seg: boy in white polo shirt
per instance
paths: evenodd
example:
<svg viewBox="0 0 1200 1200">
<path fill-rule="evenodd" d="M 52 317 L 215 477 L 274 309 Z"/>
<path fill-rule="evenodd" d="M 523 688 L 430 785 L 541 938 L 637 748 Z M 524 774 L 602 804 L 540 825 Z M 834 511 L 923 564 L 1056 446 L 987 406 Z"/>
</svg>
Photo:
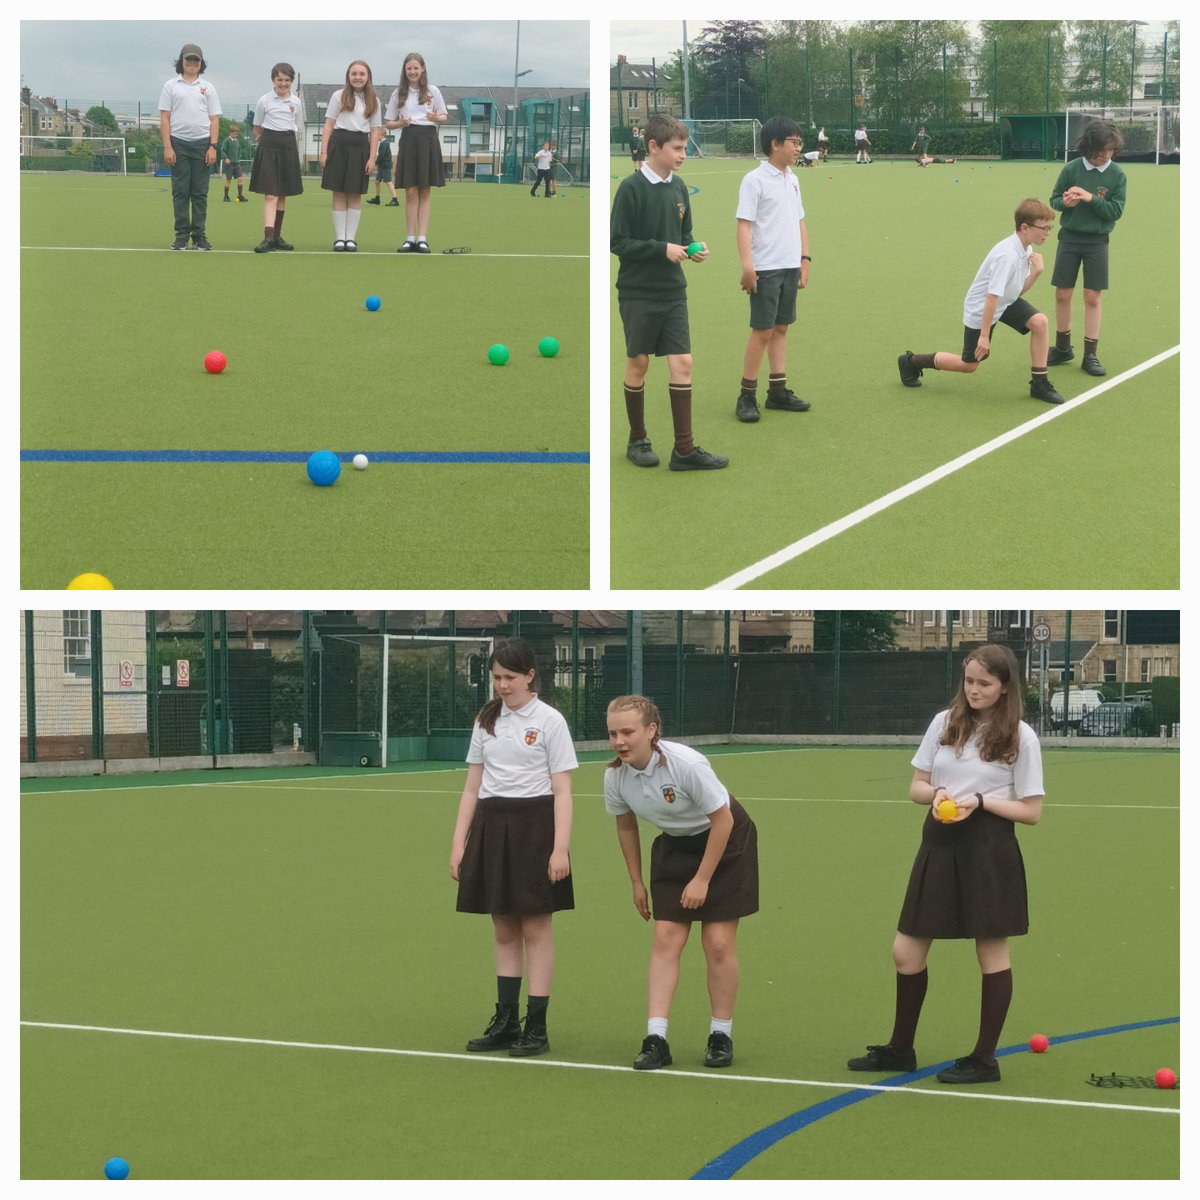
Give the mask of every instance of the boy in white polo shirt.
<svg viewBox="0 0 1200 1200">
<path fill-rule="evenodd" d="M 948 351 L 917 355 L 908 350 L 897 359 L 901 381 L 906 387 L 919 387 L 924 368 L 973 374 L 990 353 L 990 335 L 999 321 L 1023 335 L 1029 334 L 1032 371 L 1030 382 L 1031 398 L 1058 405 L 1064 400 L 1049 381 L 1047 364 L 1049 350 L 1048 319 L 1023 298 L 1043 272 L 1043 258 L 1033 248 L 1044 244 L 1053 226 L 1054 210 L 1037 198 L 1027 198 L 1014 211 L 1015 233 L 993 246 L 973 280 L 964 302 L 964 342 L 961 356 Z"/>
<path fill-rule="evenodd" d="M 190 237 L 196 249 L 212 250 L 206 236 L 206 216 L 210 171 L 217 158 L 219 116 L 222 110 L 215 90 L 202 74 L 207 65 L 199 45 L 184 44 L 175 65 L 176 76 L 164 83 L 159 102 L 160 123 L 164 160 L 171 169 L 175 235 L 171 250 L 185 250 Z"/>
<path fill-rule="evenodd" d="M 741 288 L 750 295 L 750 336 L 745 350 L 740 392 L 736 404 L 737 420 L 751 424 L 761 418 L 756 396 L 757 380 L 764 352 L 768 357 L 769 381 L 766 408 L 801 413 L 812 406 L 787 388 L 786 365 L 788 326 L 796 320 L 796 291 L 807 286 L 810 261 L 805 216 L 798 181 L 792 170 L 804 147 L 801 127 L 789 118 L 776 116 L 763 123 L 760 142 L 765 158 L 741 183 L 737 213 L 737 243 L 741 264 Z"/>
</svg>

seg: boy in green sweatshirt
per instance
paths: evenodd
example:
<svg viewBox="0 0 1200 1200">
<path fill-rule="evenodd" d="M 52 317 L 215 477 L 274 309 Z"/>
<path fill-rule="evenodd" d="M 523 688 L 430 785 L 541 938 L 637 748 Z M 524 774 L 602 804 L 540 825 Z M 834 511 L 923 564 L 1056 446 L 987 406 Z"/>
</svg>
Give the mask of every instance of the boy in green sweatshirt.
<svg viewBox="0 0 1200 1200">
<path fill-rule="evenodd" d="M 237 179 L 237 202 L 242 203 L 246 201 L 243 192 L 244 175 L 240 161 L 240 147 L 239 126 L 231 123 L 228 129 L 227 137 L 222 141 L 219 152 L 219 159 L 221 163 L 224 179 L 224 202 L 231 202 L 229 193 L 231 180 Z"/>
<path fill-rule="evenodd" d="M 624 392 L 630 431 L 626 455 L 636 466 L 651 467 L 660 464 L 646 432 L 644 413 L 644 382 L 651 355 L 667 357 L 674 438 L 669 468 L 676 471 L 720 469 L 728 465 L 728 458 L 710 453 L 694 443 L 692 431 L 692 365 L 685 278 L 681 264 L 689 258 L 688 247 L 693 244 L 690 200 L 687 187 L 675 172 L 685 159 L 689 135 L 686 125 L 672 117 L 655 113 L 643 130 L 647 160 L 619 184 L 610 215 L 610 249 L 620 260 L 616 286 L 627 351 Z M 707 244 L 701 243 L 690 259 L 699 263 L 708 257 Z"/>
<path fill-rule="evenodd" d="M 1080 157 L 1070 161 L 1061 171 L 1050 198 L 1051 207 L 1061 213 L 1058 245 L 1051 281 L 1056 290 L 1056 345 L 1049 350 L 1048 366 L 1054 366 L 1074 359 L 1071 337 L 1072 301 L 1080 266 L 1083 270 L 1084 316 L 1084 352 L 1080 367 L 1092 377 L 1107 374 L 1096 355 L 1100 331 L 1102 292 L 1108 288 L 1108 244 L 1111 231 L 1124 210 L 1126 195 L 1126 175 L 1112 157 L 1123 147 L 1122 133 L 1109 121 L 1094 120 L 1086 127 L 1078 145 Z"/>
</svg>

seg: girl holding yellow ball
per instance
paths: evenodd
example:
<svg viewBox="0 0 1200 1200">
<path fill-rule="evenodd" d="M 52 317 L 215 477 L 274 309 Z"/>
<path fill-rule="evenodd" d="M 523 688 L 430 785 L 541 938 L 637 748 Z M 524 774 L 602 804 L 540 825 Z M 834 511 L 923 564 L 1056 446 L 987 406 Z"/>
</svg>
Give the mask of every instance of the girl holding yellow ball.
<svg viewBox="0 0 1200 1200">
<path fill-rule="evenodd" d="M 887 1072 L 915 1070 L 914 1037 L 928 983 L 927 960 L 933 939 L 973 938 L 982 974 L 981 1020 L 975 1049 L 936 1076 L 940 1082 L 964 1084 L 999 1081 L 1001 1075 L 994 1055 L 1012 996 L 1012 973 L 1007 938 L 1028 932 L 1028 908 L 1024 867 L 1014 825 L 1035 825 L 1041 816 L 1044 796 L 1040 746 L 1035 732 L 1023 721 L 1022 682 L 1017 660 L 1007 646 L 988 644 L 973 652 L 964 665 L 962 680 L 950 708 L 934 717 L 914 758 L 910 798 L 929 809 L 901 912 L 892 952 L 896 973 L 896 1008 L 893 1034 L 886 1045 L 868 1047 L 866 1056 L 848 1061 L 851 1070 Z"/>
</svg>

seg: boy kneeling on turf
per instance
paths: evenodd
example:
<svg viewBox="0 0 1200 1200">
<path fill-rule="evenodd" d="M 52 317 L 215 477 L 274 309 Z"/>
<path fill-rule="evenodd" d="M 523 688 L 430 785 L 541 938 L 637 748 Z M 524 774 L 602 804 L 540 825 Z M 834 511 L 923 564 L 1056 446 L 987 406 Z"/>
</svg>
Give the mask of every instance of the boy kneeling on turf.
<svg viewBox="0 0 1200 1200">
<path fill-rule="evenodd" d="M 788 326 L 795 322 L 798 290 L 807 287 L 810 261 L 805 216 L 798 180 L 792 171 L 804 147 L 801 127 L 788 117 L 776 116 L 762 124 L 761 145 L 765 160 L 745 176 L 740 186 L 737 213 L 737 243 L 741 265 L 741 289 L 749 294 L 751 330 L 744 355 L 742 380 L 735 411 L 738 421 L 753 423 L 761 418 L 756 396 L 757 380 L 764 352 L 768 356 L 769 388 L 765 404 L 768 409 L 804 412 L 812 406 L 787 388 L 786 366 Z"/>
<path fill-rule="evenodd" d="M 1030 396 L 1054 405 L 1064 401 L 1049 381 L 1047 365 L 1049 344 L 1047 317 L 1022 298 L 1043 272 L 1043 258 L 1033 248 L 1044 244 L 1053 226 L 1054 210 L 1037 198 L 1023 200 L 1014 214 L 1016 232 L 993 246 L 976 275 L 964 301 L 964 342 L 961 357 L 949 351 L 914 355 L 910 350 L 898 357 L 900 379 L 906 387 L 919 387 L 924 368 L 973 374 L 990 353 L 990 337 L 996 323 L 1002 322 L 1023 335 L 1029 333 L 1032 365 Z"/>
<path fill-rule="evenodd" d="M 671 470 L 709 470 L 727 467 L 729 458 L 711 454 L 694 443 L 691 424 L 692 394 L 692 365 L 685 279 L 681 264 L 687 259 L 693 232 L 688 188 L 674 172 L 685 161 L 689 134 L 685 124 L 662 113 L 651 116 L 643 132 L 647 160 L 618 186 L 610 218 L 610 249 L 621 260 L 616 283 L 627 352 L 624 392 L 630 430 L 626 455 L 636 466 L 651 467 L 660 464 L 646 432 L 644 412 L 644 382 L 651 355 L 667 357 L 674 443 L 669 465 Z M 691 258 L 699 263 L 709 256 L 706 243 Z"/>
</svg>

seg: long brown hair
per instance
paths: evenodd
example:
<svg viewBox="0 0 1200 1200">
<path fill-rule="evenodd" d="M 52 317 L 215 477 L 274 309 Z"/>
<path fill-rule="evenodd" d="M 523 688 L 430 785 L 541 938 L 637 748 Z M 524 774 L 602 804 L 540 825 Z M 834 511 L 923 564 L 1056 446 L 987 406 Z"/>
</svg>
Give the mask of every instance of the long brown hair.
<svg viewBox="0 0 1200 1200">
<path fill-rule="evenodd" d="M 657 725 L 657 730 L 651 740 L 651 748 L 658 753 L 658 766 L 665 766 L 666 762 L 665 756 L 658 748 L 662 727 L 661 715 L 654 702 L 642 695 L 624 695 L 616 698 L 609 703 L 607 711 L 636 710 L 641 717 L 644 728 L 652 724 Z M 618 756 L 607 764 L 608 769 L 622 766 L 622 759 Z"/>
<path fill-rule="evenodd" d="M 411 52 L 406 56 L 402 65 L 401 79 L 399 87 L 399 107 L 403 107 L 410 85 L 406 71 L 407 63 L 415 60 L 421 64 L 422 72 L 417 85 L 419 103 L 426 104 L 430 102 L 429 83 L 425 61 L 419 53 Z"/>
<path fill-rule="evenodd" d="M 525 675 L 531 671 L 535 673 L 529 689 L 536 695 L 540 690 L 540 677 L 537 673 L 537 664 L 532 648 L 525 640 L 517 638 L 501 643 L 495 647 L 488 663 L 489 674 L 493 665 L 497 663 L 505 669 Z M 503 699 L 497 695 L 486 702 L 477 715 L 476 722 L 490 735 L 494 735 L 496 721 L 502 709 Z"/>
<path fill-rule="evenodd" d="M 963 676 L 951 705 L 940 744 L 953 746 L 957 756 L 976 732 L 981 732 L 979 751 L 982 760 L 988 762 L 999 761 L 1010 764 L 1016 760 L 1020 746 L 1019 724 L 1023 715 L 1022 681 L 1019 664 L 1014 654 L 1007 646 L 988 643 L 971 652 L 963 663 Z M 965 670 L 973 661 L 1004 685 L 1005 689 L 985 722 L 981 721 L 967 701 L 965 686 Z"/>
<path fill-rule="evenodd" d="M 373 76 L 370 66 L 363 60 L 353 60 L 347 68 L 345 82 L 341 93 L 340 112 L 346 112 L 354 110 L 356 93 L 350 81 L 350 70 L 356 65 L 362 65 L 367 71 L 368 79 L 361 93 L 364 103 L 364 114 L 368 119 L 373 115 L 379 106 L 379 102 L 373 86 Z"/>
</svg>

